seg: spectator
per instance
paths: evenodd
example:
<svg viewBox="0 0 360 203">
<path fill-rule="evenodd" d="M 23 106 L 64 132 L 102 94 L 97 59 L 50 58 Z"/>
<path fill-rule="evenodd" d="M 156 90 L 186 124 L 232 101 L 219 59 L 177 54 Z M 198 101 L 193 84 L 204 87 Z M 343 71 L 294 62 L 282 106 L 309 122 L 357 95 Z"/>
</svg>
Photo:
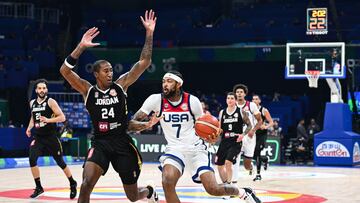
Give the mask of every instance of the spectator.
<svg viewBox="0 0 360 203">
<path fill-rule="evenodd" d="M 297 138 L 295 143 L 294 144 L 292 152 L 292 162 L 294 163 L 299 159 L 297 158 L 301 157 L 305 165 L 307 162 L 307 160 L 310 153 L 309 152 L 308 143 L 309 137 L 306 131 L 305 127 L 305 123 L 304 119 L 301 119 L 298 124 L 297 127 Z"/>
<path fill-rule="evenodd" d="M 305 123 L 304 119 L 301 119 L 298 124 L 297 127 L 297 140 L 304 144 L 308 144 L 307 143 L 309 139 L 309 137 L 306 131 L 305 127 Z"/>
<path fill-rule="evenodd" d="M 269 128 L 268 129 L 268 135 L 270 136 L 274 136 L 281 137 L 282 129 L 279 125 L 279 120 L 275 119 L 273 119 L 273 126 Z"/>
<path fill-rule="evenodd" d="M 307 128 L 308 136 L 309 134 L 309 139 L 308 144 L 310 151 L 313 152 L 313 147 L 314 135 L 318 132 L 320 131 L 320 127 L 316 122 L 314 118 L 311 118 L 310 123 Z M 310 153 L 312 154 L 314 153 Z"/>
<path fill-rule="evenodd" d="M 15 128 L 15 125 L 14 125 L 12 120 L 9 120 L 8 123 L 8 128 Z"/>
<path fill-rule="evenodd" d="M 205 114 L 211 114 L 209 110 L 209 108 L 207 104 L 203 101 L 201 101 L 201 103 L 204 115 Z"/>
<path fill-rule="evenodd" d="M 320 127 L 316 122 L 314 118 L 311 118 L 310 123 L 307 128 L 308 133 L 309 135 L 309 139 L 313 139 L 315 133 L 319 132 L 320 131 Z"/>
<path fill-rule="evenodd" d="M 60 129 L 60 137 L 63 138 L 72 138 L 73 134 L 73 130 L 70 126 L 68 121 L 66 120 L 63 124 L 63 125 Z"/>
</svg>

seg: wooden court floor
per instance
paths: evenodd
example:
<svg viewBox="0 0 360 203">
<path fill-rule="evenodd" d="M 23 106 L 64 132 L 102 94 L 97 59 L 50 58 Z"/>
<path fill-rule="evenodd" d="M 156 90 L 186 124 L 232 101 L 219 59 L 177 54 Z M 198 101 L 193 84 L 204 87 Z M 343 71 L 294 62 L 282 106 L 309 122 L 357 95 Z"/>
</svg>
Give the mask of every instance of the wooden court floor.
<svg viewBox="0 0 360 203">
<path fill-rule="evenodd" d="M 339 167 L 308 167 L 270 166 L 268 171 L 263 172 L 263 180 L 258 182 L 253 182 L 251 177 L 241 167 L 241 177 L 238 183 L 239 186 L 249 186 L 255 188 L 259 197 L 265 202 L 294 203 L 315 203 L 319 202 L 340 203 L 360 203 L 360 167 L 345 168 Z M 75 202 L 77 201 L 67 199 L 68 195 L 68 181 L 58 166 L 52 166 L 50 167 L 40 167 L 42 184 L 45 189 L 45 193 L 37 199 L 32 199 L 26 198 L 31 194 L 34 184 L 29 168 L 9 169 L 0 170 L 0 202 L 14 202 L 18 203 L 29 202 L 33 203 L 38 202 Z M 92 202 L 129 202 L 125 198 L 120 179 L 113 169 L 110 167 L 108 173 L 99 180 L 92 195 Z M 222 198 L 208 196 L 200 185 L 192 182 L 189 174 L 185 173 L 178 183 L 177 191 L 182 202 L 192 202 L 196 203 L 204 202 L 208 203 L 217 202 L 243 202 L 238 199 L 223 200 Z M 161 173 L 157 168 L 157 164 L 144 164 L 138 184 L 144 186 L 147 180 L 152 180 L 157 183 L 160 196 L 161 202 L 165 202 L 161 186 Z M 70 168 L 75 178 L 78 182 L 80 187 L 82 170 L 81 165 L 71 165 Z"/>
</svg>

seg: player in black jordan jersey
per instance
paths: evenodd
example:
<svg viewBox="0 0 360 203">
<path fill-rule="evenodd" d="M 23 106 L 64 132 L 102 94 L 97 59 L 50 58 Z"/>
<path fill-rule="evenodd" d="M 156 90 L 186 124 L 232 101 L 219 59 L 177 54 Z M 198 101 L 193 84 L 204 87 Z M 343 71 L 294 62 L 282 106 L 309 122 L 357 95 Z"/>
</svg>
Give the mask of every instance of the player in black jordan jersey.
<svg viewBox="0 0 360 203">
<path fill-rule="evenodd" d="M 268 109 L 260 105 L 261 103 L 260 95 L 254 94 L 252 98 L 252 102 L 256 104 L 259 109 L 263 122 L 260 128 L 256 132 L 256 144 L 253 158 L 256 162 L 257 170 L 257 174 L 253 181 L 261 180 L 262 178 L 260 174 L 261 170 L 261 166 L 263 162 L 264 164 L 264 169 L 267 170 L 269 160 L 269 156 L 261 156 L 261 152 L 264 148 L 266 143 L 267 137 L 267 129 L 273 126 L 273 120 Z"/>
<path fill-rule="evenodd" d="M 227 107 L 219 112 L 219 120 L 223 131 L 221 135 L 221 142 L 215 158 L 215 164 L 218 165 L 218 169 L 221 180 L 225 183 L 231 183 L 232 179 L 232 165 L 236 163 L 236 159 L 240 152 L 242 144 L 241 140 L 244 135 L 248 133 L 249 130 L 251 130 L 252 126 L 246 114 L 243 115 L 240 108 L 236 104 L 236 98 L 235 93 L 229 92 L 226 99 Z M 243 125 L 246 123 L 247 127 L 243 133 Z"/>
<path fill-rule="evenodd" d="M 34 198 L 44 192 L 43 188 L 40 181 L 40 173 L 39 168 L 37 165 L 37 159 L 47 150 L 51 154 L 58 165 L 64 172 L 70 182 L 70 190 L 71 188 L 70 197 L 71 199 L 75 198 L 77 192 L 76 189 L 77 183 L 73 178 L 69 168 L 65 163 L 62 156 L 63 154 L 62 147 L 60 142 L 56 135 L 56 122 L 65 122 L 65 116 L 55 100 L 47 96 L 48 91 L 47 86 L 47 81 L 44 79 L 40 79 L 35 82 L 35 91 L 37 95 L 37 98 L 30 101 L 30 106 L 32 115 L 26 132 L 27 136 L 31 137 L 31 129 L 34 128 L 33 130 L 34 140 L 30 143 L 29 160 L 32 174 L 36 184 L 36 187 L 33 193 L 30 197 Z"/>
<path fill-rule="evenodd" d="M 126 93 L 129 86 L 135 82 L 146 69 L 150 66 L 151 62 L 153 39 L 153 34 L 156 23 L 155 13 L 151 10 L 145 12 L 145 16 L 141 20 L 146 31 L 146 35 L 145 44 L 141 53 L 139 61 L 134 64 L 130 71 L 120 76 L 117 80 L 113 81 L 113 68 L 109 62 L 105 60 L 98 60 L 93 65 L 93 72 L 96 79 L 96 85 L 92 85 L 87 81 L 79 77 L 72 69 L 76 64 L 79 57 L 87 48 L 96 46 L 100 44 L 91 42 L 100 32 L 96 27 L 89 29 L 83 36 L 81 41 L 72 53 L 65 59 L 64 63 L 61 67 L 60 72 L 73 88 L 80 92 L 84 98 L 86 107 L 90 115 L 94 129 L 94 137 L 92 141 L 92 146 L 88 153 L 86 162 L 84 164 L 83 179 L 78 202 L 89 202 L 91 192 L 99 178 L 107 172 L 110 162 L 117 173 L 120 175 L 127 198 L 131 201 L 136 201 L 147 197 L 149 202 L 157 202 L 158 200 L 154 187 L 151 183 L 146 187 L 138 187 L 137 182 L 140 173 L 142 162 L 141 157 L 131 138 L 126 132 L 128 125 L 127 114 Z"/>
</svg>

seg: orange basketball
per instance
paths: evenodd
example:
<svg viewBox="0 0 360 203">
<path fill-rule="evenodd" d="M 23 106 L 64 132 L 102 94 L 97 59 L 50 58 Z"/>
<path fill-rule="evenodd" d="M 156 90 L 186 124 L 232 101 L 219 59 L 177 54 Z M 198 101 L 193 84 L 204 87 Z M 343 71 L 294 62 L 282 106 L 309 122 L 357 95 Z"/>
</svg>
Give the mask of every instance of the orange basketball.
<svg viewBox="0 0 360 203">
<path fill-rule="evenodd" d="M 197 135 L 202 138 L 206 139 L 210 137 L 213 133 L 216 133 L 220 126 L 219 122 L 217 118 L 209 114 L 205 114 L 197 119 L 195 123 L 195 130 Z"/>
</svg>

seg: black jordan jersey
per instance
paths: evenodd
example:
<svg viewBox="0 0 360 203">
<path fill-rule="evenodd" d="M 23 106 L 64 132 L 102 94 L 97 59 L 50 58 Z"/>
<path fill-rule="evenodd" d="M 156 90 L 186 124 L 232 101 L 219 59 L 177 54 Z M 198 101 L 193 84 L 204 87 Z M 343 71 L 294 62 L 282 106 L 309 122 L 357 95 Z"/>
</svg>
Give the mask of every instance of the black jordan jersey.
<svg viewBox="0 0 360 203">
<path fill-rule="evenodd" d="M 221 124 L 221 128 L 223 131 L 222 135 L 222 139 L 227 138 L 232 138 L 237 139 L 237 135 L 236 137 L 235 134 L 242 134 L 243 132 L 243 121 L 241 113 L 241 109 L 238 107 L 237 106 L 235 110 L 232 114 L 228 114 L 226 110 L 226 107 L 223 111 L 221 119 L 220 118 Z"/>
<path fill-rule="evenodd" d="M 99 89 L 96 85 L 92 86 L 89 90 L 85 101 L 85 105 L 90 115 L 92 123 L 94 130 L 94 139 L 107 139 L 116 137 L 121 139 L 127 137 L 126 132 L 127 127 L 128 123 L 127 114 L 126 94 L 123 90 L 121 86 L 113 82 L 111 86 L 107 90 L 103 91 Z"/>
<path fill-rule="evenodd" d="M 31 111 L 34 123 L 34 129 L 35 135 L 54 135 L 56 132 L 56 124 L 54 123 L 48 123 L 40 122 L 40 117 L 43 116 L 47 118 L 51 118 L 55 116 L 54 113 L 51 108 L 50 108 L 48 103 L 49 97 L 45 97 L 47 98 L 40 103 L 38 103 L 36 99 L 34 101 L 31 107 Z"/>
</svg>

